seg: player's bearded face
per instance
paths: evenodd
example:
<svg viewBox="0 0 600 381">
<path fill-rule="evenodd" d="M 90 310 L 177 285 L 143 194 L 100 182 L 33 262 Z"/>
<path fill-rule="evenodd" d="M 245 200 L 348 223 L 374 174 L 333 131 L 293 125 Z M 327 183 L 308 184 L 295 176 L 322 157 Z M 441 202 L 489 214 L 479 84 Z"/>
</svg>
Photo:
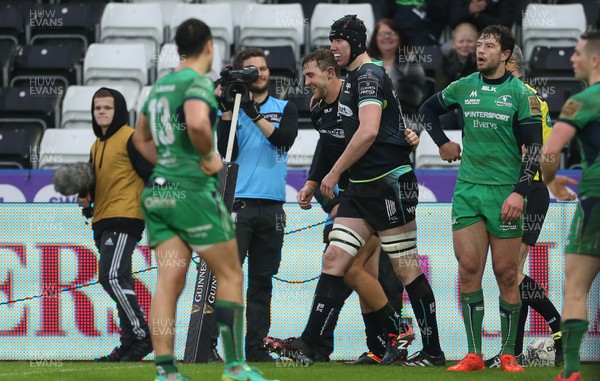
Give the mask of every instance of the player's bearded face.
<svg viewBox="0 0 600 381">
<path fill-rule="evenodd" d="M 502 53 L 500 45 L 494 36 L 486 36 L 485 38 L 481 37 L 477 42 L 477 48 L 476 52 L 477 58 L 477 67 L 478 71 L 485 75 L 494 73 L 500 65 Z"/>
<path fill-rule="evenodd" d="M 317 66 L 316 61 L 311 61 L 305 65 L 303 71 L 305 86 L 312 91 L 314 96 L 318 99 L 324 99 L 327 94 L 327 71 L 321 71 L 319 67 Z"/>
</svg>

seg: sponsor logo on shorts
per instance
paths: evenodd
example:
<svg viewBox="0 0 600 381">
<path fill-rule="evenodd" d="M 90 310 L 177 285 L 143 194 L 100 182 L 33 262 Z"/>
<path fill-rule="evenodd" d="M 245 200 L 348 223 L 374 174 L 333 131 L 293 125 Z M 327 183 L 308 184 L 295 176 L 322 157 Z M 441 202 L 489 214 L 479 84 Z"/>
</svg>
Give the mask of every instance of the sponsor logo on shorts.
<svg viewBox="0 0 600 381">
<path fill-rule="evenodd" d="M 510 222 L 506 223 L 504 223 L 499 226 L 501 230 L 505 231 L 509 231 L 516 230 L 518 226 Z"/>
<path fill-rule="evenodd" d="M 396 215 L 397 209 L 394 201 L 389 199 L 385 199 L 386 210 L 389 222 L 392 223 L 397 222 L 398 219 Z"/>
</svg>

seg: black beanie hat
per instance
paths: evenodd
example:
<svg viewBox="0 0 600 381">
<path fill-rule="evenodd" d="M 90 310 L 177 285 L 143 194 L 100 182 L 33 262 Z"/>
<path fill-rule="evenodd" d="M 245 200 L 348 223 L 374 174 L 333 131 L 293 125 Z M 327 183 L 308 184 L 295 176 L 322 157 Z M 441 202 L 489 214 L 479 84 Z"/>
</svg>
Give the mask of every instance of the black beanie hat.
<svg viewBox="0 0 600 381">
<path fill-rule="evenodd" d="M 331 30 L 329 36 L 330 41 L 337 39 L 343 39 L 349 43 L 351 50 L 350 59 L 349 63 L 353 62 L 358 56 L 366 51 L 366 28 L 363 21 L 355 15 L 347 15 L 334 22 L 331 26 Z"/>
</svg>

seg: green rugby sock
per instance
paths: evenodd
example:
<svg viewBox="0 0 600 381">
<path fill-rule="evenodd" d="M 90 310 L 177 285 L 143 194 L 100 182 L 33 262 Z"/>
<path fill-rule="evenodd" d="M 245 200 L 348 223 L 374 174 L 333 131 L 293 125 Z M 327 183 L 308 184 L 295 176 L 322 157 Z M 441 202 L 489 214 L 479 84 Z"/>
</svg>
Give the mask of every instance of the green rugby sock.
<svg viewBox="0 0 600 381">
<path fill-rule="evenodd" d="M 569 378 L 572 373 L 580 371 L 580 360 L 579 353 L 582 340 L 585 333 L 588 329 L 588 320 L 570 319 L 569 320 L 563 321 L 561 325 L 564 353 L 564 363 L 563 378 Z"/>
<path fill-rule="evenodd" d="M 483 291 L 479 290 L 471 293 L 461 293 L 462 313 L 467 335 L 468 349 L 469 353 L 475 353 L 481 356 L 482 354 L 482 324 L 484 316 L 484 308 Z"/>
<path fill-rule="evenodd" d="M 499 299 L 502 342 L 500 354 L 510 354 L 514 355 L 515 343 L 518 327 L 519 318 L 521 307 L 521 303 L 513 304 L 508 303 L 501 299 Z"/>
<path fill-rule="evenodd" d="M 225 366 L 227 368 L 235 367 L 244 363 L 243 348 L 243 305 L 235 302 L 217 300 L 215 303 L 217 320 L 223 339 Z"/>
<path fill-rule="evenodd" d="M 156 356 L 155 360 L 155 364 L 158 374 L 163 376 L 169 374 L 174 373 L 178 373 L 178 368 L 177 368 L 175 359 L 173 355 L 164 355 L 162 356 Z"/>
</svg>

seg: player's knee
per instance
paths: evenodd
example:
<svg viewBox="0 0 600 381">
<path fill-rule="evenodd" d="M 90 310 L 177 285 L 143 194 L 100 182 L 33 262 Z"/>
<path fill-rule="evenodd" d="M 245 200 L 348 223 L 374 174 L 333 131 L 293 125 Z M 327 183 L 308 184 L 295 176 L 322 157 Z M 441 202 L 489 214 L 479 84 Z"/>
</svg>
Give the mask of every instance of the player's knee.
<svg viewBox="0 0 600 381">
<path fill-rule="evenodd" d="M 381 236 L 381 247 L 387 254 L 391 260 L 398 260 L 407 258 L 407 256 L 416 256 L 418 252 L 417 250 L 416 237 L 416 230 L 410 231 L 390 236 Z M 419 266 L 418 262 L 411 267 Z"/>
<path fill-rule="evenodd" d="M 364 276 L 365 272 L 364 266 L 360 265 L 354 265 L 347 269 L 344 274 L 344 281 L 348 287 L 355 289 L 355 285 L 360 277 Z"/>
<path fill-rule="evenodd" d="M 477 257 L 461 256 L 456 256 L 459 264 L 459 272 L 471 276 L 482 273 L 483 271 L 482 267 L 482 263 L 481 259 Z"/>
<path fill-rule="evenodd" d="M 518 272 L 516 268 L 505 268 L 501 270 L 494 270 L 497 281 L 500 287 L 512 287 L 518 284 L 517 282 L 518 278 Z"/>
<path fill-rule="evenodd" d="M 219 284 L 228 284 L 234 287 L 241 287 L 243 280 L 243 272 L 240 266 L 224 266 L 223 268 L 217 269 L 213 271 L 217 280 Z"/>
<path fill-rule="evenodd" d="M 338 264 L 339 260 L 338 259 L 342 252 L 342 249 L 331 245 L 329 245 L 322 258 L 322 272 L 328 273 L 337 272 Z"/>
<path fill-rule="evenodd" d="M 329 235 L 330 247 L 326 250 L 338 248 L 349 254 L 353 257 L 357 254 L 358 250 L 365 244 L 365 240 L 355 231 L 343 225 L 336 223 L 334 223 L 333 227 Z"/>
<path fill-rule="evenodd" d="M 394 271 L 396 275 L 404 285 L 411 283 L 423 273 L 419 265 L 408 266 L 394 265 Z M 420 259 L 416 258 L 417 264 Z"/>
<path fill-rule="evenodd" d="M 186 281 L 185 272 L 183 275 L 179 272 L 170 272 L 166 274 L 164 273 L 159 275 L 157 286 L 159 288 L 164 292 L 170 295 L 174 295 L 179 296 L 182 292 L 185 286 Z"/>
</svg>

